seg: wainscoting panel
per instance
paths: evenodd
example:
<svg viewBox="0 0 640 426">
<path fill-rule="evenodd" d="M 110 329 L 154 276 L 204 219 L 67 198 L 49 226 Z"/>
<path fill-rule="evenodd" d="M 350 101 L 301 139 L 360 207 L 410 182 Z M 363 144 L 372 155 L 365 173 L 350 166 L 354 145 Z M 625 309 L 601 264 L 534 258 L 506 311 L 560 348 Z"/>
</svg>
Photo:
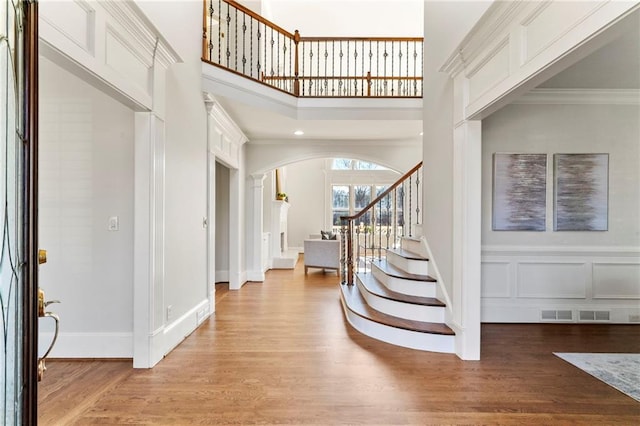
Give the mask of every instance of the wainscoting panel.
<svg viewBox="0 0 640 426">
<path fill-rule="evenodd" d="M 640 318 L 640 248 L 632 247 L 535 247 L 513 246 L 485 246 L 482 251 L 481 300 L 483 322 L 583 322 L 638 323 Z M 593 313 L 592 318 L 586 313 Z"/>
<path fill-rule="evenodd" d="M 632 299 L 636 300 L 640 299 L 640 264 L 636 263 L 608 263 L 594 262 L 592 266 L 593 270 L 593 299 Z"/>
<path fill-rule="evenodd" d="M 584 299 L 586 296 L 586 270 L 584 262 L 517 262 L 517 293 L 518 297 L 527 298 L 544 298 L 548 299 L 565 298 L 571 298 Z"/>
<path fill-rule="evenodd" d="M 511 280 L 511 273 L 510 262 L 490 261 L 482 263 L 482 276 L 481 280 L 482 284 L 481 293 L 482 297 L 495 298 L 509 298 L 511 294 L 510 284 Z"/>
</svg>

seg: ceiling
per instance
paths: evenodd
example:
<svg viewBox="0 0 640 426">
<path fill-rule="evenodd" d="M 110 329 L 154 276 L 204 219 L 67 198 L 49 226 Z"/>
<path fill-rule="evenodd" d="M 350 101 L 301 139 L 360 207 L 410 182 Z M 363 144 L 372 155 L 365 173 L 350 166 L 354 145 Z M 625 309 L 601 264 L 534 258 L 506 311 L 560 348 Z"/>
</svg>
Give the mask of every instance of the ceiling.
<svg viewBox="0 0 640 426">
<path fill-rule="evenodd" d="M 414 140 L 419 143 L 422 129 L 422 120 L 303 120 L 291 118 L 262 108 L 252 106 L 224 97 L 216 97 L 222 106 L 243 131 L 250 141 L 268 140 L 273 141 L 299 140 L 334 141 L 341 143 L 348 141 L 401 141 Z M 301 136 L 293 135 L 295 130 L 302 130 L 305 134 Z"/>
<path fill-rule="evenodd" d="M 567 89 L 640 89 L 640 23 L 636 18 L 636 26 L 608 44 L 593 53 L 545 82 L 538 87 L 542 88 Z"/>
<path fill-rule="evenodd" d="M 231 98 L 217 97 L 223 107 L 244 132 L 251 142 L 268 141 L 276 141 L 280 142 L 302 140 L 330 143 L 348 143 L 358 140 L 362 143 L 378 141 L 421 141 L 422 120 L 304 120 L 296 119 L 267 110 L 245 104 Z M 640 18 L 631 29 L 600 49 L 540 85 L 539 88 L 567 89 L 640 89 Z M 299 136 L 293 135 L 296 130 L 303 130 L 305 135 Z"/>
</svg>

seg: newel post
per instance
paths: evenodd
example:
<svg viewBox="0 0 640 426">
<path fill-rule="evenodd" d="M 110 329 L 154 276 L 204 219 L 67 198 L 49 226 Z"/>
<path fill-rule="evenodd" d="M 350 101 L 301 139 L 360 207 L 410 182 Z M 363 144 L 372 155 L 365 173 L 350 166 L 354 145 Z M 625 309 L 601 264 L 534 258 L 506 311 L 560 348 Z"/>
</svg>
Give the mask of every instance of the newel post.
<svg viewBox="0 0 640 426">
<path fill-rule="evenodd" d="M 294 95 L 298 97 L 300 93 L 299 70 L 299 47 L 300 35 L 298 30 L 295 30 L 294 34 L 295 54 L 295 58 L 294 71 L 295 75 L 294 82 Z"/>
</svg>

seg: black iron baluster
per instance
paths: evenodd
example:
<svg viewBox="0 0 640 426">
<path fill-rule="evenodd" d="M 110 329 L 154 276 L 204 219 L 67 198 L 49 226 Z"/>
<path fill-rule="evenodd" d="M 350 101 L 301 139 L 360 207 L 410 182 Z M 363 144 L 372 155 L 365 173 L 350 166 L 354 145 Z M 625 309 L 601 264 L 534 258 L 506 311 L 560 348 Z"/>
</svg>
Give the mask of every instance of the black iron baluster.
<svg viewBox="0 0 640 426">
<path fill-rule="evenodd" d="M 415 41 L 413 42 L 414 46 L 414 70 L 413 74 L 415 78 L 417 76 L 416 72 L 417 60 L 417 56 L 416 43 Z M 414 80 L 414 96 L 417 96 L 417 80 L 418 79 Z"/>
<path fill-rule="evenodd" d="M 273 64 L 274 64 L 273 52 L 275 43 L 273 33 L 273 28 L 271 28 L 270 50 L 270 59 L 271 57 L 270 66 L 270 76 L 273 77 L 275 73 L 274 72 Z"/>
<path fill-rule="evenodd" d="M 234 32 L 235 33 L 234 40 L 235 47 L 234 48 L 234 70 L 238 71 L 238 9 L 234 7 L 235 11 L 235 15 Z"/>
<path fill-rule="evenodd" d="M 368 239 L 369 227 L 368 225 L 364 227 L 364 269 L 365 273 L 366 273 L 368 266 L 367 255 L 368 243 Z"/>
<path fill-rule="evenodd" d="M 208 53 L 209 51 L 208 59 L 213 62 L 213 43 L 212 39 L 213 33 L 213 17 L 215 12 L 214 8 L 213 3 L 211 0 L 209 3 L 209 19 L 208 40 L 209 40 L 208 47 Z M 218 28 L 219 30 L 219 25 Z"/>
<path fill-rule="evenodd" d="M 377 65 L 376 70 L 376 77 L 378 77 L 381 75 L 379 71 L 379 41 L 376 41 L 376 61 Z M 379 93 L 379 80 L 376 79 L 376 83 L 375 90 L 377 96 Z"/>
<path fill-rule="evenodd" d="M 247 28 L 246 23 L 246 13 L 243 12 L 243 27 L 242 25 L 243 34 L 242 39 L 243 37 L 242 44 L 242 66 L 243 72 L 242 70 L 243 75 L 246 75 L 246 61 L 247 63 L 246 56 L 246 32 Z"/>
<path fill-rule="evenodd" d="M 253 21 L 254 21 L 253 17 L 250 17 L 250 57 L 249 61 L 250 65 L 250 77 L 254 78 L 253 77 Z"/>
<path fill-rule="evenodd" d="M 231 22 L 231 16 L 229 10 L 230 6 L 228 2 L 227 5 L 227 36 L 226 34 L 227 40 L 227 51 L 225 55 L 227 58 L 227 68 L 229 68 L 229 59 L 231 56 L 231 51 L 229 48 L 229 25 Z"/>
<path fill-rule="evenodd" d="M 407 40 L 406 45 L 406 53 L 407 62 L 406 75 L 407 79 L 405 87 L 405 96 L 408 96 L 409 94 L 408 90 L 409 88 L 409 44 L 409 40 Z"/>
<path fill-rule="evenodd" d="M 419 189 L 420 181 L 420 177 L 421 169 L 419 169 L 416 173 L 416 224 L 420 225 L 420 187 Z"/>
<path fill-rule="evenodd" d="M 327 69 L 328 65 L 328 44 L 326 40 L 324 43 L 325 52 L 324 55 L 325 72 L 324 73 L 324 81 L 323 90 L 321 90 L 321 94 L 325 94 L 325 96 L 328 92 L 328 81 L 327 79 L 328 73 Z"/>
<path fill-rule="evenodd" d="M 276 71 L 277 69 L 276 77 L 280 77 L 282 73 L 281 72 L 282 70 L 280 60 L 280 32 L 276 31 L 277 36 L 276 53 Z M 275 87 L 277 87 L 282 89 L 284 80 L 278 79 L 279 84 Z"/>
<path fill-rule="evenodd" d="M 344 77 L 347 77 L 346 84 L 346 95 L 349 96 L 350 92 L 350 85 L 348 82 L 348 78 L 350 77 L 349 70 L 349 63 L 350 59 L 349 50 L 349 40 L 347 40 L 346 43 L 346 51 L 347 49 L 346 58 L 347 58 L 346 65 L 346 76 Z"/>
<path fill-rule="evenodd" d="M 293 52 L 292 46 L 293 40 L 289 38 L 285 39 L 288 40 L 289 44 L 289 75 L 292 79 L 294 75 L 293 70 L 293 66 L 291 58 L 291 52 Z M 293 80 L 289 80 L 289 92 L 292 93 L 294 92 L 293 87 Z M 284 51 L 285 59 L 285 67 L 286 65 L 287 58 L 286 56 L 287 48 L 285 43 Z"/>
<path fill-rule="evenodd" d="M 409 237 L 412 237 L 412 185 L 412 174 L 409 178 L 408 187 L 409 185 L 409 214 L 408 233 Z"/>
<path fill-rule="evenodd" d="M 397 227 L 398 229 L 398 214 L 397 201 L 398 203 L 397 196 L 397 186 L 393 191 L 393 198 L 392 196 L 393 202 L 393 220 L 392 224 L 393 228 L 392 230 L 393 234 L 393 248 L 396 248 L 398 244 Z"/>
<path fill-rule="evenodd" d="M 382 241 L 383 243 L 382 234 L 382 222 L 381 218 L 382 214 L 382 201 L 381 199 L 378 203 L 378 216 L 377 216 L 375 221 L 374 222 L 374 228 L 377 221 L 378 223 L 379 221 L 378 232 L 378 259 L 382 261 Z M 374 207 L 374 213 L 375 211 L 375 205 Z"/>
<path fill-rule="evenodd" d="M 365 42 L 363 39 L 362 44 L 362 62 L 361 77 L 364 77 L 365 75 Z M 361 94 L 364 98 L 364 80 L 362 86 L 361 90 Z"/>
<path fill-rule="evenodd" d="M 331 90 L 331 96 L 335 96 L 335 40 L 332 40 L 332 50 L 331 54 L 332 60 L 332 77 L 331 81 L 332 85 Z"/>
<path fill-rule="evenodd" d="M 420 75 L 422 76 L 424 72 L 424 65 L 423 61 L 424 49 L 424 44 L 422 43 L 420 44 L 421 48 L 420 60 L 421 68 L 421 73 Z M 420 79 L 420 95 L 422 98 L 423 94 L 423 79 Z"/>
<path fill-rule="evenodd" d="M 258 20 L 257 27 L 257 57 L 257 63 L 256 70 L 257 72 L 256 79 L 260 80 L 261 64 L 260 43 L 261 39 L 262 33 L 260 29 L 260 23 Z"/>
<path fill-rule="evenodd" d="M 389 243 L 390 236 L 391 232 L 391 218 L 390 214 L 391 204 L 390 206 L 391 199 L 391 195 L 387 193 L 386 200 L 386 207 L 387 211 L 386 220 L 387 227 L 386 236 L 386 248 L 388 249 L 390 248 Z"/>
<path fill-rule="evenodd" d="M 356 267 L 356 271 L 357 273 L 360 269 L 361 262 L 360 249 L 360 243 L 359 245 L 360 238 L 360 234 L 361 230 L 359 226 L 355 226 L 356 232 L 355 230 L 356 240 Z"/>
<path fill-rule="evenodd" d="M 222 22 L 221 24 L 222 17 L 221 0 L 218 1 L 219 5 L 218 10 L 219 11 L 218 28 L 218 64 L 222 65 L 221 60 L 221 56 L 222 46 L 221 42 L 222 26 Z"/>
<path fill-rule="evenodd" d="M 395 44 L 392 40 L 391 43 L 391 96 L 395 95 L 394 94 L 394 91 L 393 78 L 395 74 L 394 71 L 394 48 Z"/>
</svg>

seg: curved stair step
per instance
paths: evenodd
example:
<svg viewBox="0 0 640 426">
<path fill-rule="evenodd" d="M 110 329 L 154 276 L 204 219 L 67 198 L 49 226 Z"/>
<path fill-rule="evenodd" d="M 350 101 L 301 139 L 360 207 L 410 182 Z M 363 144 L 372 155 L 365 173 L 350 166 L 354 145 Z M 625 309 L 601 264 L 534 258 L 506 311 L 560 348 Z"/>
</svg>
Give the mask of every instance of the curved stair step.
<svg viewBox="0 0 640 426">
<path fill-rule="evenodd" d="M 386 249 L 386 254 L 385 256 L 388 262 L 392 264 L 398 268 L 413 274 L 425 275 L 429 273 L 429 259 L 421 255 L 402 248 L 396 248 L 394 249 Z"/>
<path fill-rule="evenodd" d="M 446 324 L 416 321 L 399 318 L 379 312 L 367 305 L 356 286 L 340 285 L 341 291 L 341 300 L 347 321 L 357 330 L 370 337 L 392 344 L 409 348 L 427 351 L 449 353 L 454 353 L 454 345 L 455 333 Z"/>
<path fill-rule="evenodd" d="M 407 295 L 390 290 L 377 280 L 377 278 L 371 274 L 357 274 L 356 279 L 356 283 L 360 290 L 361 295 L 369 306 L 378 311 L 395 317 L 418 321 L 438 323 L 444 323 L 445 319 L 445 304 L 436 298 Z"/>
<path fill-rule="evenodd" d="M 375 259 L 370 262 L 377 267 L 383 272 L 388 275 L 397 278 L 411 280 L 415 281 L 432 282 L 436 282 L 436 279 L 428 275 L 420 274 L 416 274 L 407 272 L 393 265 L 384 259 L 380 260 Z"/>
<path fill-rule="evenodd" d="M 358 273 L 356 275 L 358 278 L 366 288 L 368 292 L 385 299 L 416 305 L 439 307 L 446 307 L 445 303 L 434 297 L 425 297 L 406 294 L 394 291 L 384 286 L 374 275 Z"/>
<path fill-rule="evenodd" d="M 386 249 L 387 252 L 390 252 L 395 254 L 408 260 L 427 261 L 429 261 L 429 259 L 417 253 L 408 250 L 404 248 L 396 248 L 392 249 Z"/>
</svg>

